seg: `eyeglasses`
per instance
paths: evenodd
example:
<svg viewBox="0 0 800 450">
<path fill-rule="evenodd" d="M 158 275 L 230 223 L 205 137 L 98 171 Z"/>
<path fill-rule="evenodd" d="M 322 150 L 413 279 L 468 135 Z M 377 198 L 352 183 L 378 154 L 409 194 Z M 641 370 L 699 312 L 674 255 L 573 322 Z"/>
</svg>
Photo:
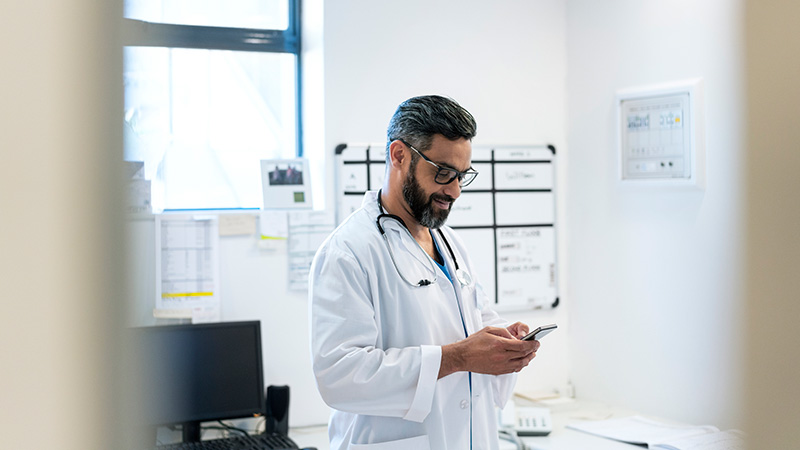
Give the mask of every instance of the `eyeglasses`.
<svg viewBox="0 0 800 450">
<path fill-rule="evenodd" d="M 434 166 L 437 170 L 434 180 L 437 184 L 444 185 L 448 184 L 457 179 L 460 187 L 465 187 L 471 183 L 475 179 L 479 172 L 473 170 L 469 170 L 462 172 L 449 168 L 441 166 L 434 162 L 408 143 L 402 139 L 397 139 L 422 157 L 425 161 Z"/>
</svg>

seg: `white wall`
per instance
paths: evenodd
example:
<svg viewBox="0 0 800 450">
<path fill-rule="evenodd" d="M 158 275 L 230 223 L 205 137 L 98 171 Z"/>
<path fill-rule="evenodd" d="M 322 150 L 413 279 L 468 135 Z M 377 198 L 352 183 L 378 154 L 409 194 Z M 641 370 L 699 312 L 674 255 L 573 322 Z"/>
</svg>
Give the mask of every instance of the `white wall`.
<svg viewBox="0 0 800 450">
<path fill-rule="evenodd" d="M 333 192 L 333 151 L 337 144 L 349 141 L 383 141 L 389 119 L 399 103 L 411 96 L 434 93 L 451 96 L 471 111 L 479 122 L 476 144 L 513 144 L 550 143 L 561 149 L 565 141 L 565 79 L 564 4 L 560 1 L 487 3 L 482 1 L 459 2 L 458 7 L 418 0 L 403 2 L 341 1 L 326 1 L 324 16 L 319 2 L 305 4 L 304 16 L 316 22 L 316 28 L 308 31 L 306 70 L 306 154 L 326 177 L 323 189 L 315 190 L 315 206 L 333 208 L 334 197 L 318 195 Z M 318 395 L 311 371 L 307 320 L 308 310 L 305 292 L 287 292 L 285 250 L 266 252 L 257 248 L 254 236 L 220 238 L 220 270 L 223 320 L 262 320 L 266 384 L 289 384 L 292 388 L 291 426 L 326 423 L 330 412 Z M 567 378 L 566 346 L 568 327 L 566 309 L 560 306 L 554 310 L 506 314 L 510 318 L 537 325 L 556 321 L 564 328 L 549 336 L 535 363 L 521 375 L 519 385 L 524 391 L 549 390 L 565 385 Z M 135 296 L 140 300 L 131 313 L 132 323 L 151 324 L 154 245 L 153 220 L 134 220 L 130 231 L 135 244 L 131 250 Z M 324 67 L 320 62 L 324 46 Z"/>
<path fill-rule="evenodd" d="M 741 216 L 744 189 L 742 185 L 743 126 L 741 1 L 724 0 L 663 2 L 567 0 L 568 130 L 567 268 L 570 278 L 565 298 L 570 308 L 572 373 L 578 396 L 611 402 L 647 413 L 693 423 L 711 423 L 721 426 L 737 425 L 740 421 L 741 351 L 744 340 L 738 329 L 743 322 Z M 701 76 L 705 81 L 707 174 L 705 190 L 621 187 L 617 180 L 614 96 L 618 89 L 689 79 Z"/>
<path fill-rule="evenodd" d="M 317 41 L 307 41 L 307 92 L 306 152 L 325 187 L 314 190 L 316 207 L 333 208 L 333 148 L 344 142 L 383 142 L 387 123 L 397 104 L 411 96 L 433 93 L 451 96 L 471 111 L 479 122 L 475 145 L 551 143 L 558 149 L 559 244 L 561 305 L 556 310 L 517 312 L 505 316 L 535 325 L 556 321 L 561 329 L 547 338 L 535 362 L 520 375 L 519 391 L 551 390 L 573 380 L 579 397 L 600 399 L 647 413 L 689 422 L 735 425 L 739 422 L 740 349 L 743 341 L 736 329 L 742 322 L 741 274 L 742 112 L 739 2 L 716 0 L 696 4 L 687 0 L 660 2 L 565 0 L 488 2 L 473 0 L 460 2 L 332 0 L 307 4 L 305 13 L 317 21 Z M 614 94 L 617 89 L 703 76 L 707 108 L 707 186 L 705 190 L 623 189 L 616 182 Z M 263 321 L 268 384 L 292 384 L 292 426 L 326 422 L 328 410 L 320 400 L 311 375 L 308 352 L 307 303 L 304 293 L 286 292 L 285 253 L 258 251 L 253 237 L 221 238 L 223 320 L 258 319 Z M 153 237 L 145 221 L 136 225 L 143 260 Z"/>
<path fill-rule="evenodd" d="M 434 94 L 451 96 L 476 117 L 479 130 L 474 145 L 523 144 L 551 143 L 558 149 L 560 188 L 565 178 L 563 153 L 566 140 L 565 108 L 566 104 L 565 5 L 562 0 L 488 2 L 480 0 L 441 2 L 418 0 L 398 2 L 377 2 L 369 0 L 335 0 L 326 2 L 324 27 L 325 67 L 325 151 L 328 158 L 337 144 L 349 142 L 384 142 L 388 122 L 398 104 L 412 96 Z M 566 338 L 569 332 L 566 307 L 560 306 L 554 310 L 504 314 L 507 318 L 524 321 L 534 326 L 557 321 L 562 328 L 549 336 L 533 365 L 521 374 L 517 388 L 527 391 L 545 390 L 564 386 L 568 378 Z M 562 234 L 559 246 L 564 247 L 564 192 L 559 192 L 559 230 Z M 327 192 L 333 192 L 333 168 L 328 162 Z M 562 269 L 561 287 L 566 285 L 566 275 Z M 326 204 L 331 208 L 334 198 L 329 197 Z"/>
</svg>

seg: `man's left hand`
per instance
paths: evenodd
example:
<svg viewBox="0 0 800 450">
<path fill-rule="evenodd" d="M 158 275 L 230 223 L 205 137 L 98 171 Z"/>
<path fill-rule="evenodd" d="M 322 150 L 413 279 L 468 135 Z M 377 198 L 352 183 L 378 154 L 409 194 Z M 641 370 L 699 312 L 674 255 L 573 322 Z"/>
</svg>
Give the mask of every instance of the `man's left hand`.
<svg viewBox="0 0 800 450">
<path fill-rule="evenodd" d="M 529 328 L 525 323 L 517 322 L 507 327 L 510 334 L 518 339 L 520 339 L 529 333 Z"/>
</svg>

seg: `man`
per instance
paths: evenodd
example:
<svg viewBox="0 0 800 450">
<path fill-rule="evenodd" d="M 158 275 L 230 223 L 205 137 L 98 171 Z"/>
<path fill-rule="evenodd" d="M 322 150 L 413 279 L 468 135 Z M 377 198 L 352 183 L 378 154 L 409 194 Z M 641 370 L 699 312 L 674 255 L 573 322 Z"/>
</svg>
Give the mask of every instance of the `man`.
<svg viewBox="0 0 800 450">
<path fill-rule="evenodd" d="M 408 99 L 397 108 L 388 128 L 386 177 L 381 191 L 366 193 L 362 207 L 345 220 L 322 245 L 313 261 L 310 278 L 311 328 L 313 367 L 322 398 L 334 409 L 328 427 L 332 450 L 349 449 L 497 449 L 498 443 L 494 406 L 503 406 L 512 393 L 515 375 L 534 358 L 539 342 L 519 340 L 529 329 L 521 322 L 509 326 L 488 308 L 486 297 L 477 286 L 472 265 L 461 240 L 444 223 L 463 186 L 477 175 L 471 168 L 471 141 L 477 128 L 471 114 L 451 99 L 433 95 Z"/>
</svg>

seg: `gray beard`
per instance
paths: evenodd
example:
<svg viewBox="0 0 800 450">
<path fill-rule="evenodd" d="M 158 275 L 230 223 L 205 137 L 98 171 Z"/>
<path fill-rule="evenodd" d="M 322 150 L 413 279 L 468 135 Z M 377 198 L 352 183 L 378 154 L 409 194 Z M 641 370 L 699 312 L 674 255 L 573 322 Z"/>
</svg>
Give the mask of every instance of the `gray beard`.
<svg viewBox="0 0 800 450">
<path fill-rule="evenodd" d="M 404 198 L 410 209 L 413 217 L 423 226 L 432 229 L 437 229 L 444 225 L 449 215 L 450 209 L 444 210 L 437 214 L 432 203 L 434 199 L 434 194 L 426 200 L 423 192 L 416 179 L 412 174 L 413 167 L 404 181 L 402 188 Z"/>
</svg>

